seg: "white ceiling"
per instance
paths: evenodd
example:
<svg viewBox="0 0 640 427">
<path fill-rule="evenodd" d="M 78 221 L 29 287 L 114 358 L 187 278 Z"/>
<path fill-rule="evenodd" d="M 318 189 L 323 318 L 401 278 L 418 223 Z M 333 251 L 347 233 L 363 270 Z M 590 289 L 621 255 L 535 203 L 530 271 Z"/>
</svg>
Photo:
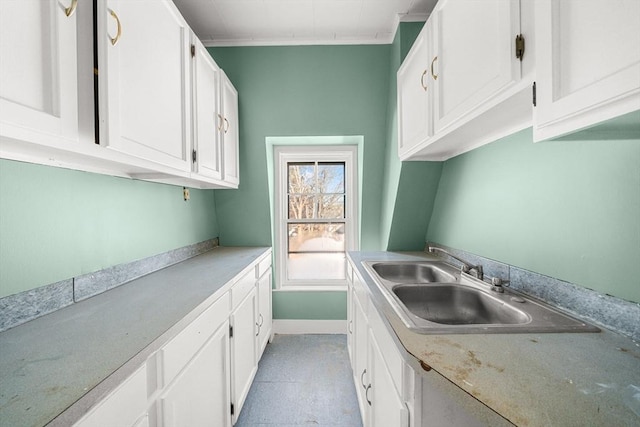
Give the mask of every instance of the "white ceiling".
<svg viewBox="0 0 640 427">
<path fill-rule="evenodd" d="M 352 44 L 378 44 L 391 42 L 399 21 L 424 21 L 435 5 L 436 0 L 173 0 L 199 38 L 209 46 L 258 45 Z"/>
</svg>

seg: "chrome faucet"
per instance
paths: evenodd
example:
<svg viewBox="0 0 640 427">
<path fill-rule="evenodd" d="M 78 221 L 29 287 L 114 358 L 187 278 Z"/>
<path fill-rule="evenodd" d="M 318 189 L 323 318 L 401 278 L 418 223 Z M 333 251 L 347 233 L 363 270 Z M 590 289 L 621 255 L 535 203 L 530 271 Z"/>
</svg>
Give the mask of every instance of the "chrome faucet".
<svg viewBox="0 0 640 427">
<path fill-rule="evenodd" d="M 482 265 L 471 265 L 465 261 L 453 255 L 447 251 L 439 247 L 429 246 L 427 251 L 434 254 L 436 251 L 441 252 L 456 260 L 462 264 L 461 271 L 471 275 L 481 280 L 485 279 L 484 278 L 483 268 Z"/>
<path fill-rule="evenodd" d="M 508 284 L 511 282 L 508 280 L 502 279 L 497 277 L 493 277 L 490 282 L 491 286 L 491 290 L 499 293 L 503 293 L 504 292 L 504 288 L 503 286 Z"/>
</svg>

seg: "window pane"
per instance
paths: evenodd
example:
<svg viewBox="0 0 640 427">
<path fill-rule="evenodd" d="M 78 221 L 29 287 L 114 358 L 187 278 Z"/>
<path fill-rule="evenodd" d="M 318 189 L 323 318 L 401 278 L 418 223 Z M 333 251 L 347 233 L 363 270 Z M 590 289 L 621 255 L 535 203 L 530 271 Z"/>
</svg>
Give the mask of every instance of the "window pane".
<svg viewBox="0 0 640 427">
<path fill-rule="evenodd" d="M 312 194 L 315 190 L 315 163 L 288 163 L 288 192 L 291 194 Z"/>
<path fill-rule="evenodd" d="M 288 198 L 289 202 L 288 209 L 288 219 L 311 219 L 315 218 L 314 214 L 315 202 L 315 196 L 307 196 L 293 195 Z"/>
<path fill-rule="evenodd" d="M 288 253 L 327 252 L 345 252 L 344 229 L 344 223 L 290 223 L 288 226 Z"/>
<path fill-rule="evenodd" d="M 326 284 L 326 280 L 342 280 L 346 279 L 346 256 L 344 252 L 338 252 L 336 253 L 292 253 L 288 254 L 287 265 L 287 276 L 288 280 L 295 280 L 318 281 L 318 285 Z"/>
<path fill-rule="evenodd" d="M 344 206 L 345 196 L 342 194 L 336 194 L 332 195 L 327 195 L 319 196 L 318 201 L 317 213 L 317 217 L 323 219 L 340 219 L 344 218 Z"/>
<path fill-rule="evenodd" d="M 344 161 L 340 163 L 319 163 L 318 168 L 318 173 L 319 193 L 344 193 L 345 169 Z"/>
</svg>

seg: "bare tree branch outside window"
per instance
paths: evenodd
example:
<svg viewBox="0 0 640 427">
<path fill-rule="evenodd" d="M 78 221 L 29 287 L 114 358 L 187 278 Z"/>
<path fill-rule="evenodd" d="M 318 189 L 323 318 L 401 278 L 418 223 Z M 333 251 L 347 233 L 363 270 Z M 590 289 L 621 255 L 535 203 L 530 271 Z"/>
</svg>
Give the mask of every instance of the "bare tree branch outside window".
<svg viewBox="0 0 640 427">
<path fill-rule="evenodd" d="M 296 252 L 344 252 L 345 201 L 345 162 L 317 162 L 295 163 L 288 163 L 288 201 L 289 253 Z"/>
</svg>

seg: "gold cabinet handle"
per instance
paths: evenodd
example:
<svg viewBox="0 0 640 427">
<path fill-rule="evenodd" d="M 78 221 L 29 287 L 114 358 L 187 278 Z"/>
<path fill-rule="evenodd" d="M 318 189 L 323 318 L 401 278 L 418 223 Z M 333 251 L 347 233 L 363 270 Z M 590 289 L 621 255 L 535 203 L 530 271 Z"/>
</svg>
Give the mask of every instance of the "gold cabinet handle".
<svg viewBox="0 0 640 427">
<path fill-rule="evenodd" d="M 225 128 L 224 129 L 224 130 L 225 135 L 228 131 L 230 126 L 229 120 L 228 122 L 227 118 L 224 118 L 224 120 L 226 124 Z"/>
<path fill-rule="evenodd" d="M 427 70 L 425 69 L 422 74 L 420 79 L 420 83 L 425 92 L 428 88 L 427 86 L 424 82 L 424 78 L 427 73 Z"/>
<path fill-rule="evenodd" d="M 115 46 L 118 42 L 121 36 L 122 29 L 120 20 L 119 19 L 117 15 L 112 9 L 108 9 L 108 11 L 112 17 L 116 20 L 117 26 L 117 33 L 115 37 L 109 37 L 111 42 L 112 46 Z"/>
<path fill-rule="evenodd" d="M 67 17 L 71 17 L 74 13 L 77 7 L 77 0 L 72 0 L 71 4 L 70 6 L 65 8 L 64 10 L 65 14 Z"/>
<path fill-rule="evenodd" d="M 219 114 L 217 114 L 217 115 L 219 119 L 219 125 L 217 126 L 217 130 L 220 131 L 223 129 L 224 121 L 225 119 Z"/>
<path fill-rule="evenodd" d="M 434 80 L 437 80 L 438 77 L 439 76 L 434 73 L 434 63 L 438 60 L 438 56 L 435 56 L 432 61 L 431 64 L 431 74 Z"/>
</svg>

